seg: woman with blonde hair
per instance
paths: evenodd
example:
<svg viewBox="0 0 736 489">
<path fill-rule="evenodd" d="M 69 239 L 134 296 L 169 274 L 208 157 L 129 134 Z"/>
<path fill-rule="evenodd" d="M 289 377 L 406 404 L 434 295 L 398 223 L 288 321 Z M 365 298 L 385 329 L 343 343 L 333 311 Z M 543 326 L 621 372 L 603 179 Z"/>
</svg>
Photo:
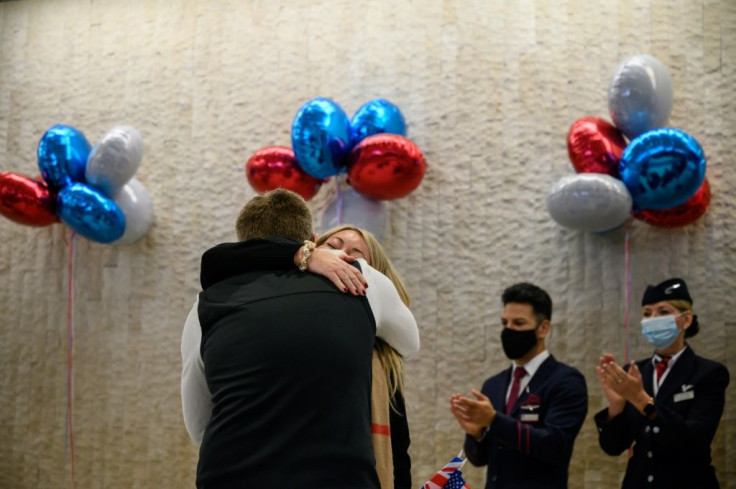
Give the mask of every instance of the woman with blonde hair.
<svg viewBox="0 0 736 489">
<path fill-rule="evenodd" d="M 403 383 L 404 363 L 400 354 L 381 338 L 376 338 L 374 346 L 372 396 L 371 400 L 372 436 L 377 470 L 382 489 L 390 488 L 403 489 L 411 487 L 411 463 L 408 451 L 410 439 L 403 395 Z M 368 264 L 388 277 L 394 284 L 403 302 L 409 307 L 410 298 L 392 263 L 379 242 L 372 233 L 351 225 L 343 225 L 325 232 L 316 242 L 317 247 L 325 247 L 342 251 L 356 258 L 364 258 Z"/>
<path fill-rule="evenodd" d="M 652 357 L 620 367 L 610 353 L 601 357 L 597 371 L 608 406 L 594 416 L 599 431 L 599 444 L 606 454 L 617 456 L 633 447 L 622 484 L 622 489 L 633 489 L 645 487 L 676 489 L 716 489 L 720 487 L 711 459 L 711 445 L 724 409 L 725 391 L 729 381 L 729 372 L 723 364 L 696 355 L 686 340 L 696 335 L 700 328 L 692 307 L 693 301 L 685 281 L 679 278 L 673 278 L 647 288 L 642 299 L 642 334 L 655 350 Z"/>
</svg>

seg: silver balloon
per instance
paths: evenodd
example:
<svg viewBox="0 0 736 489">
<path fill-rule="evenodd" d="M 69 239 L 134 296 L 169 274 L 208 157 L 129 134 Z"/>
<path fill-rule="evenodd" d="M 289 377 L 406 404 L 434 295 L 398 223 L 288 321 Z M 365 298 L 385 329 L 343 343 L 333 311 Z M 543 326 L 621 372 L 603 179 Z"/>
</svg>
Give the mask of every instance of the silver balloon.
<svg viewBox="0 0 736 489">
<path fill-rule="evenodd" d="M 102 190 L 108 196 L 114 195 L 133 177 L 141 162 L 143 151 L 143 141 L 141 135 L 135 128 L 127 126 L 116 126 L 106 133 L 98 143 L 94 146 L 87 162 L 85 173 L 87 182 Z"/>
<path fill-rule="evenodd" d="M 355 191 L 352 187 L 346 186 L 329 204 L 322 213 L 321 224 L 318 229 L 320 234 L 334 227 L 345 224 L 350 224 L 369 231 L 380 240 L 384 237 L 387 220 L 384 202 L 370 199 Z"/>
<path fill-rule="evenodd" d="M 673 92 L 671 78 L 665 66 L 658 60 L 651 56 L 642 54 L 627 58 L 620 64 L 610 81 L 608 92 L 608 105 L 611 118 L 618 129 L 631 139 L 649 130 L 665 126 L 671 113 L 673 104 Z"/>
<path fill-rule="evenodd" d="M 111 243 L 117 245 L 129 245 L 139 240 L 148 233 L 153 221 L 153 205 L 151 197 L 143 184 L 135 178 L 131 178 L 114 197 L 114 201 L 122 211 L 125 216 L 125 230 L 123 235 L 117 240 Z"/>
<path fill-rule="evenodd" d="M 614 229 L 621 225 L 629 218 L 632 205 L 632 198 L 626 186 L 619 180 L 605 174 L 585 173 L 562 177 L 550 190 L 547 197 L 547 205 L 550 216 L 559 224 L 564 227 L 579 231 L 590 232 L 600 232 Z"/>
</svg>

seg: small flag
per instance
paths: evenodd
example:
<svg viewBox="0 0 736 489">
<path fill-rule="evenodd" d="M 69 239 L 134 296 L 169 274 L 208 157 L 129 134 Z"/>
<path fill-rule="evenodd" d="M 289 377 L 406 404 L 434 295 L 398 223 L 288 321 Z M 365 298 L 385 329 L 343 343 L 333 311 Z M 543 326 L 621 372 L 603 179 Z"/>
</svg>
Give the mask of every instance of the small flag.
<svg viewBox="0 0 736 489">
<path fill-rule="evenodd" d="M 443 489 L 470 489 L 464 480 L 462 476 L 462 472 L 459 470 L 457 470 L 451 474 L 450 478 L 445 485 Z"/>
<path fill-rule="evenodd" d="M 465 454 L 462 451 L 455 457 L 430 479 L 419 488 L 422 489 L 470 489 L 462 477 L 462 472 L 459 470 L 467 460 L 461 457 Z"/>
</svg>

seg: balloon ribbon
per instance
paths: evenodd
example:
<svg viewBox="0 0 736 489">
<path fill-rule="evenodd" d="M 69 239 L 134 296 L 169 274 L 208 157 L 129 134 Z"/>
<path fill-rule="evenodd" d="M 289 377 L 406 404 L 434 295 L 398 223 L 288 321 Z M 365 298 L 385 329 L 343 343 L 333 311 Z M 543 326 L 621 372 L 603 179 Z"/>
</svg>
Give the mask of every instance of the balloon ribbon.
<svg viewBox="0 0 736 489">
<path fill-rule="evenodd" d="M 631 282 L 630 251 L 630 227 L 627 223 L 625 230 L 624 250 L 625 252 L 625 309 L 624 323 L 625 337 L 625 364 L 628 364 L 630 360 L 630 317 L 629 318 L 630 308 Z"/>
<path fill-rule="evenodd" d="M 337 224 L 338 226 L 342 225 L 343 221 L 343 201 L 342 196 L 341 183 L 337 177 L 335 178 L 337 195 L 336 197 L 337 203 L 336 201 L 337 211 Z"/>
<path fill-rule="evenodd" d="M 625 360 L 624 364 L 628 364 L 630 356 L 630 323 L 629 319 L 630 307 L 631 283 L 630 252 L 630 223 L 625 224 L 624 252 L 625 262 L 625 312 L 624 323 L 625 337 Z M 633 446 L 630 446 L 627 451 L 627 458 L 633 457 Z"/>
<path fill-rule="evenodd" d="M 72 231 L 68 243 L 68 285 L 67 290 L 68 294 L 67 301 L 67 361 L 68 365 L 67 372 L 67 421 L 69 450 L 71 470 L 71 487 L 74 487 L 75 477 L 74 450 L 73 415 L 74 384 L 74 284 L 76 232 Z"/>
</svg>

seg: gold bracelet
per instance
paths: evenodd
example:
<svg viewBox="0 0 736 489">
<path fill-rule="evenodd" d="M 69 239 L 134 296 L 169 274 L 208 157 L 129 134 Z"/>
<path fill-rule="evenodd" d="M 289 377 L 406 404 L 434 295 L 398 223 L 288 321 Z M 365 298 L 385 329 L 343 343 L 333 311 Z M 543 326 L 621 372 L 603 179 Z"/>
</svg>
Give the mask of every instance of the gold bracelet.
<svg viewBox="0 0 736 489">
<path fill-rule="evenodd" d="M 316 246 L 316 244 L 309 240 L 305 240 L 303 248 L 303 255 L 299 266 L 299 270 L 303 272 L 307 270 L 307 262 Z"/>
</svg>

